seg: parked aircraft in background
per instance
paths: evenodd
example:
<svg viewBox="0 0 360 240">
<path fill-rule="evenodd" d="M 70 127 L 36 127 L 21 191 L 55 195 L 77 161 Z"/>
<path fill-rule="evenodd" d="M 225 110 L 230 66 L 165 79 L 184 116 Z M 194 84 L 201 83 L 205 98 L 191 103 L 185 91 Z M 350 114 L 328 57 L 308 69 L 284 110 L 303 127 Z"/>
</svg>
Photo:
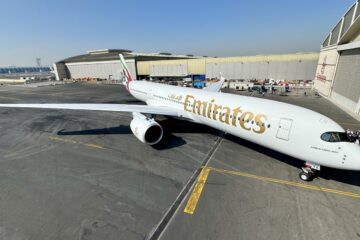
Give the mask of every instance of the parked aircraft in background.
<svg viewBox="0 0 360 240">
<path fill-rule="evenodd" d="M 271 100 L 221 93 L 220 89 L 224 81 L 223 76 L 219 82 L 204 88 L 203 90 L 172 86 L 144 81 L 134 81 L 121 54 L 120 60 L 126 80 L 124 83 L 128 91 L 137 99 L 144 101 L 148 105 L 100 104 L 0 104 L 0 107 L 35 108 L 58 109 L 89 110 L 127 112 L 132 112 L 133 116 L 130 127 L 135 136 L 142 142 L 151 145 L 159 143 L 163 136 L 163 130 L 160 124 L 155 121 L 154 116 L 159 115 L 170 116 L 206 125 L 296 158 L 306 162 L 299 175 L 301 179 L 307 181 L 311 180 L 316 172 L 320 170 L 320 166 L 325 166 L 333 168 L 353 170 L 360 170 L 360 146 L 351 139 L 340 125 L 327 117 L 316 112 L 300 107 Z"/>
</svg>

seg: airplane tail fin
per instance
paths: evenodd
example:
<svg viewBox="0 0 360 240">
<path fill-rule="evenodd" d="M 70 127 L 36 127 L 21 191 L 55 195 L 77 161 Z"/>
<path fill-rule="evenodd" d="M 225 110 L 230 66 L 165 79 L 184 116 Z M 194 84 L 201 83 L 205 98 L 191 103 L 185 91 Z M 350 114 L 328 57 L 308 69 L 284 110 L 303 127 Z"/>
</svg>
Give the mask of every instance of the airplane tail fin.
<svg viewBox="0 0 360 240">
<path fill-rule="evenodd" d="M 128 89 L 128 85 L 131 81 L 133 81 L 134 80 L 132 75 L 127 66 L 126 63 L 122 54 L 119 54 L 121 66 L 122 66 L 122 72 L 125 78 L 124 85 L 126 85 Z"/>
<path fill-rule="evenodd" d="M 220 92 L 221 88 L 225 81 L 225 79 L 221 72 L 220 73 L 220 80 L 218 82 L 211 84 L 211 85 L 204 88 L 203 89 L 203 90 L 215 92 Z"/>
</svg>

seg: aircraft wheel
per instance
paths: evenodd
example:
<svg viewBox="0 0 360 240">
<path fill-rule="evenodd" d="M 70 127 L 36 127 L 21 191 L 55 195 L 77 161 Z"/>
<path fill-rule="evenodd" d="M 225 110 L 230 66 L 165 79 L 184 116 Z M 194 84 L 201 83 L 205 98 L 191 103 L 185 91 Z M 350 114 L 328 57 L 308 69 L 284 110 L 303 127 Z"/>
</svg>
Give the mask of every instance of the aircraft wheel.
<svg viewBox="0 0 360 240">
<path fill-rule="evenodd" d="M 305 172 L 304 171 L 300 172 L 299 176 L 301 180 L 306 181 L 311 181 L 313 178 L 313 174 L 309 172 Z"/>
</svg>

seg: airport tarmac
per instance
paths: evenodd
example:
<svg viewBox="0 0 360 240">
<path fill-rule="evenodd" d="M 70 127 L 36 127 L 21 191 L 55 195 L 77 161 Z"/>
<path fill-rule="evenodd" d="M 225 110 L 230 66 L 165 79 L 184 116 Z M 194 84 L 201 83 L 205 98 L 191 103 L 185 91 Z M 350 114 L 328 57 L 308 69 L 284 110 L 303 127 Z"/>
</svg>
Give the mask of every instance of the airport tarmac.
<svg viewBox="0 0 360 240">
<path fill-rule="evenodd" d="M 286 156 L 204 126 L 175 120 L 158 119 L 168 132 L 164 143 L 154 148 L 143 144 L 134 137 L 129 128 L 131 114 L 121 113 L 57 110 L 0 109 L 0 239 L 149 239 L 157 228 L 162 239 L 360 239 L 360 173 L 323 168 L 319 178 L 310 183 L 303 183 L 298 177 L 301 162 Z M 75 83 L 37 88 L 0 87 L 0 103 L 60 103 L 111 103 L 142 104 L 130 96 L 122 86 L 82 84 Z M 289 102 L 313 109 L 333 118 L 345 127 L 360 129 L 360 123 L 323 98 L 298 95 L 283 97 L 271 95 L 267 97 Z M 174 212 L 160 227 L 156 227 L 182 191 L 195 172 L 201 172 L 200 176 L 186 193 L 186 197 L 173 208 Z"/>
</svg>

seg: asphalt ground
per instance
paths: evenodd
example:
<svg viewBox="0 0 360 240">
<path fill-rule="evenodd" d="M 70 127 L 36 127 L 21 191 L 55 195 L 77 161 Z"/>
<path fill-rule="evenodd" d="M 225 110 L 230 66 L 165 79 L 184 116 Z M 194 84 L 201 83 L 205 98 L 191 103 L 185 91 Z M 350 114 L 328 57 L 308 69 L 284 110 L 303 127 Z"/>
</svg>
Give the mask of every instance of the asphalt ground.
<svg viewBox="0 0 360 240">
<path fill-rule="evenodd" d="M 154 230 L 196 171 L 201 171 L 199 178 L 194 183 L 161 232 L 161 239 L 360 239 L 360 172 L 342 171 L 323 168 L 319 178 L 306 185 L 298 179 L 300 161 L 229 135 L 224 135 L 208 127 L 171 119 L 158 119 L 167 131 L 164 142 L 156 147 L 145 146 L 133 136 L 129 128 L 131 115 L 127 113 L 117 113 L 61 110 L 0 109 L 0 239 L 142 239 L 150 237 Z M 66 84 L 55 86 L 47 86 L 36 88 L 0 87 L 0 103 L 111 103 L 142 104 L 130 96 L 121 85 Z M 310 95 L 295 94 L 284 97 L 269 94 L 264 97 L 301 105 L 320 112 L 334 119 L 345 127 L 360 128 L 359 123 L 325 99 Z M 200 167 L 204 160 L 208 160 L 206 166 Z"/>
</svg>

